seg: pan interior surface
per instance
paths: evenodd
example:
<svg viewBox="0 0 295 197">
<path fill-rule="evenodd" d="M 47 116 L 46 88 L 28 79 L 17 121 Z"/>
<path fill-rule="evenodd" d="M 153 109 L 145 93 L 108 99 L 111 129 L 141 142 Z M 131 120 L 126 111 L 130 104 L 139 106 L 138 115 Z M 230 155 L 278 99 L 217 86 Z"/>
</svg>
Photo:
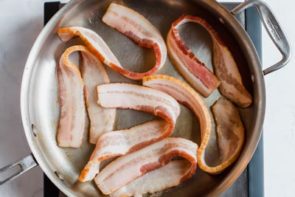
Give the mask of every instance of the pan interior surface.
<svg viewBox="0 0 295 197">
<path fill-rule="evenodd" d="M 56 142 L 56 133 L 59 116 L 59 110 L 56 69 L 61 55 L 66 48 L 75 44 L 83 44 L 79 39 L 74 39 L 66 43 L 61 42 L 56 33 L 57 27 L 74 26 L 81 26 L 89 28 L 97 32 L 106 42 L 122 64 L 127 68 L 134 71 L 147 71 L 154 61 L 153 52 L 141 48 L 120 33 L 102 23 L 101 19 L 111 1 L 107 0 L 88 0 L 86 1 L 76 1 L 67 11 L 63 10 L 55 24 L 51 23 L 45 29 L 50 32 L 43 34 L 42 42 L 36 43 L 35 51 L 28 65 L 31 69 L 28 75 L 29 82 L 27 91 L 28 117 L 25 121 L 31 127 L 28 136 L 32 136 L 29 143 L 37 149 L 34 154 L 39 153 L 37 159 L 45 173 L 58 185 L 60 189 L 68 195 L 85 196 L 102 196 L 93 182 L 85 183 L 76 182 L 80 171 L 86 163 L 94 147 L 88 143 L 88 138 L 86 134 L 82 147 L 77 149 L 59 148 Z M 231 34 L 219 20 L 212 15 L 202 4 L 197 1 L 164 0 L 160 1 L 148 0 L 135 1 L 129 0 L 115 1 L 137 11 L 146 17 L 161 33 L 165 40 L 172 21 L 185 14 L 195 15 L 205 17 L 218 31 L 229 47 L 238 63 L 244 82 L 256 101 L 256 94 L 257 84 L 253 83 L 251 79 L 253 69 L 249 67 L 241 49 Z M 194 196 L 208 194 L 216 189 L 221 183 L 232 171 L 244 157 L 243 150 L 240 158 L 233 166 L 220 175 L 210 175 L 198 169 L 196 174 L 189 180 L 179 186 L 157 194 L 161 196 Z M 202 27 L 192 24 L 183 25 L 181 35 L 186 43 L 212 71 L 212 43 L 208 33 Z M 197 118 L 186 108 L 182 106 L 181 114 L 179 118 L 173 135 L 187 138 L 199 143 L 199 124 Z M 127 128 L 154 118 L 148 114 L 126 110 L 118 110 L 115 129 Z M 240 111 L 246 130 L 246 137 L 245 148 L 248 140 L 252 137 L 257 115 L 257 106 L 255 101 L 251 107 Z M 167 74 L 183 80 L 181 76 L 175 69 L 168 58 L 166 64 L 159 73 Z M 216 157 L 207 157 L 213 165 L 218 160 L 218 153 L 214 141 L 215 135 L 213 132 L 210 148 L 208 155 L 216 155 Z M 112 82 L 141 83 L 129 80 L 106 68 Z M 210 107 L 220 95 L 216 90 L 205 102 Z"/>
</svg>

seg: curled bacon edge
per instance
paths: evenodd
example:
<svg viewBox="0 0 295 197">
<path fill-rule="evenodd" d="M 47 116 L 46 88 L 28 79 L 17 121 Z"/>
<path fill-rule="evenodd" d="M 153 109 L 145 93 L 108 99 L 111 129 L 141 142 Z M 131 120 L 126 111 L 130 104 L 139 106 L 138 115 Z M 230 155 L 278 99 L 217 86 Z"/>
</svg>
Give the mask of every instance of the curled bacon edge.
<svg viewBox="0 0 295 197">
<path fill-rule="evenodd" d="M 160 91 L 150 88 L 137 85 L 120 83 L 114 83 L 97 86 L 98 100 L 98 104 L 103 107 L 113 109 L 117 108 L 138 110 L 150 113 L 163 119 L 165 121 L 157 120 L 151 121 L 125 130 L 109 132 L 101 136 L 98 140 L 96 147 L 91 156 L 90 159 L 80 174 L 79 180 L 82 182 L 89 181 L 93 179 L 99 171 L 100 163 L 105 160 L 120 156 L 139 149 L 162 139 L 171 135 L 175 126 L 177 118 L 180 112 L 180 107 L 176 100 L 170 96 Z"/>
<path fill-rule="evenodd" d="M 204 96 L 208 96 L 215 88 L 219 87 L 221 94 L 236 104 L 241 107 L 247 107 L 251 105 L 252 101 L 252 97 L 244 85 L 236 62 L 232 54 L 213 27 L 205 20 L 196 16 L 185 15 L 176 20 L 172 25 L 167 38 L 167 44 L 170 57 L 174 60 L 175 64 L 184 77 L 188 80 L 190 84 Z M 215 73 L 220 81 L 220 87 L 213 74 L 205 67 L 185 45 L 181 39 L 178 31 L 178 27 L 189 22 L 198 24 L 205 28 L 210 35 L 213 43 L 213 64 Z"/>
<path fill-rule="evenodd" d="M 60 147 L 69 147 L 76 148 L 81 146 L 84 132 L 85 128 L 86 116 L 86 111 L 84 101 L 84 82 L 81 76 L 78 66 L 73 63 L 69 60 L 69 57 L 73 52 L 80 51 L 87 53 L 88 51 L 85 47 L 81 46 L 74 46 L 65 50 L 61 57 L 57 70 L 58 85 L 59 99 L 60 109 L 61 107 L 59 122 L 57 132 L 57 142 Z"/>
<path fill-rule="evenodd" d="M 179 102 L 185 105 L 193 111 L 196 116 L 199 120 L 201 129 L 201 139 L 200 146 L 198 149 L 198 166 L 204 171 L 211 174 L 219 174 L 232 164 L 238 157 L 240 151 L 234 152 L 236 153 L 226 160 L 216 166 L 210 166 L 206 163 L 205 158 L 205 152 L 210 138 L 212 127 L 211 118 L 209 110 L 206 106 L 202 97 L 188 85 L 188 84 L 173 77 L 165 75 L 154 75 L 152 76 L 148 76 L 143 79 L 143 85 L 149 87 L 165 92 L 175 98 Z M 217 128 L 220 122 L 221 121 L 217 121 Z"/>
<path fill-rule="evenodd" d="M 115 115 L 116 111 L 113 109 L 106 109 L 101 107 L 96 104 L 96 85 L 109 83 L 109 79 L 105 69 L 99 60 L 83 45 L 74 45 L 65 50 L 60 59 L 60 63 L 57 69 L 59 96 L 61 111 L 57 133 L 58 146 L 77 148 L 81 146 L 84 132 L 86 119 L 85 104 L 90 121 L 89 138 L 89 142 L 95 144 L 99 136 L 103 133 L 112 130 L 115 119 Z M 80 66 L 81 72 L 78 65 L 76 65 L 70 61 L 70 55 L 76 52 L 81 52 L 83 64 Z"/>
<path fill-rule="evenodd" d="M 142 47 L 149 48 L 153 49 L 156 58 L 156 62 L 154 66 L 149 70 L 145 72 L 141 73 L 133 72 L 122 67 L 120 63 L 115 56 L 111 50 L 102 38 L 98 34 L 91 30 L 83 27 L 65 27 L 59 28 L 57 32 L 59 36 L 63 41 L 67 41 L 76 36 L 80 38 L 94 55 L 99 58 L 101 62 L 105 64 L 115 71 L 130 79 L 139 80 L 146 76 L 150 75 L 156 72 L 161 69 L 165 62 L 167 57 L 167 51 L 165 43 L 159 31 L 146 19 L 141 15 L 135 11 L 131 9 L 118 4 L 112 3 L 103 17 L 103 22 L 108 25 L 116 29 L 127 36 L 135 42 Z"/>
<path fill-rule="evenodd" d="M 89 134 L 89 142 L 95 145 L 98 139 L 102 134 L 113 130 L 114 125 L 116 117 L 116 109 L 107 109 L 97 105 L 97 91 L 96 89 L 97 85 L 103 84 L 110 83 L 109 78 L 105 69 L 101 62 L 93 55 L 89 51 L 85 49 L 86 47 L 82 46 L 80 48 L 84 48 L 81 54 L 82 58 L 82 64 L 80 67 L 81 73 L 85 86 L 84 90 L 86 107 L 90 123 Z"/>
<path fill-rule="evenodd" d="M 218 87 L 220 83 L 216 76 L 209 70 L 203 62 L 197 58 L 194 54 L 185 44 L 181 37 L 179 32 L 179 28 L 184 24 L 188 22 L 192 22 L 199 23 L 195 20 L 191 20 L 188 16 L 183 16 L 173 22 L 169 31 L 167 38 L 167 44 L 169 55 L 173 62 L 176 67 L 179 71 L 190 84 L 199 92 L 204 96 L 207 97 Z"/>
<path fill-rule="evenodd" d="M 111 196 L 126 196 L 141 195 L 148 192 L 153 192 L 165 189 L 169 187 L 175 186 L 188 179 L 195 173 L 197 165 L 197 144 L 189 140 L 182 138 L 169 137 L 164 139 L 144 148 L 132 153 L 128 154 L 117 159 L 112 162 L 101 171 L 95 179 L 95 182 L 101 191 L 106 195 L 111 194 Z M 191 165 L 177 165 L 178 161 L 172 161 L 170 160 L 176 157 L 180 157 L 188 161 Z M 141 179 L 148 180 L 153 184 L 145 186 L 140 184 L 141 190 L 135 189 L 134 186 L 139 185 L 143 180 Z M 165 173 L 168 173 L 164 176 L 158 177 L 157 175 Z M 177 173 L 176 176 L 168 175 L 170 174 Z M 166 176 L 172 179 L 170 179 L 165 181 Z M 163 185 L 159 185 L 156 183 L 164 183 Z"/>
</svg>

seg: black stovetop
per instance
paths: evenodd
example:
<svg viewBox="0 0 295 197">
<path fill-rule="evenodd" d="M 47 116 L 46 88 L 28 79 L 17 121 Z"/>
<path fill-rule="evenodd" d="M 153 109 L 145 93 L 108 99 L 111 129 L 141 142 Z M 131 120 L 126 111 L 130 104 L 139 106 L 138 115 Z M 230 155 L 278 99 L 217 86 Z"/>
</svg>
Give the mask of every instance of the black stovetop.
<svg viewBox="0 0 295 197">
<path fill-rule="evenodd" d="M 237 197 L 235 196 L 244 197 L 260 197 L 264 196 L 263 161 L 263 136 L 252 159 L 247 168 L 238 179 L 222 196 L 227 197 Z M 244 24 L 245 28 L 253 42 L 255 46 L 258 53 L 259 57 L 261 57 L 262 50 L 261 45 L 261 25 L 258 14 L 254 8 L 250 8 L 243 13 L 237 18 Z M 57 12 L 62 5 L 58 2 L 49 2 L 44 4 L 44 25 L 48 22 L 51 17 Z M 61 193 L 49 179 L 44 174 L 44 197 L 56 197 L 61 196 Z M 226 3 L 223 5 L 230 9 L 236 6 L 238 3 Z"/>
</svg>

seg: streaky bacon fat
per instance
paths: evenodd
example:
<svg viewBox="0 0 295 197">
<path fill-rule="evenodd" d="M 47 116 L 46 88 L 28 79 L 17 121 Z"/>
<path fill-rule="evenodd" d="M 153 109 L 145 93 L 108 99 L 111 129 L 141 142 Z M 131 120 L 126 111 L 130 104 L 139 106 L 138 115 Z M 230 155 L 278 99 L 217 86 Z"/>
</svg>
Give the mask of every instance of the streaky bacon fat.
<svg viewBox="0 0 295 197">
<path fill-rule="evenodd" d="M 89 160 L 86 165 L 81 172 L 79 177 L 79 181 L 84 182 L 92 180 L 96 176 L 99 171 L 101 162 L 105 160 L 109 159 L 129 153 L 137 150 L 161 139 L 166 136 L 165 132 L 166 132 L 169 126 L 165 121 L 161 120 L 153 120 L 131 128 L 129 129 L 114 131 L 106 133 L 99 138 L 96 144 L 96 146 Z"/>
<path fill-rule="evenodd" d="M 169 163 L 172 158 L 181 157 L 190 162 L 190 165 L 183 170 L 183 174 L 176 176 L 167 182 L 165 188 L 161 187 L 160 189 L 166 189 L 166 186 L 172 186 L 190 177 L 195 173 L 197 165 L 197 144 L 183 138 L 175 138 L 169 137 L 137 151 L 121 157 L 113 161 L 100 172 L 95 179 L 95 182 L 102 192 L 107 195 L 117 191 L 119 192 L 128 191 L 128 188 L 132 188 L 132 182 L 135 181 L 135 184 L 138 184 L 136 179 L 145 175 L 150 176 L 154 176 L 153 173 L 160 174 L 167 169 L 161 168 Z M 148 186 L 147 189 L 158 190 L 160 186 L 155 186 L 154 189 Z M 172 167 L 168 165 L 168 168 L 181 167 L 185 167 L 177 165 Z M 141 194 L 147 192 L 147 190 L 143 189 Z M 151 172 L 156 169 L 161 171 Z M 155 181 L 153 184 L 157 184 L 156 178 Z M 150 172 L 153 174 L 146 174 Z M 158 177 L 162 181 L 160 177 Z"/>
<path fill-rule="evenodd" d="M 80 174 L 79 180 L 83 182 L 92 180 L 99 171 L 100 162 L 105 160 L 131 152 L 167 137 L 171 134 L 175 126 L 177 118 L 180 112 L 180 107 L 176 100 L 170 96 L 160 91 L 138 85 L 119 83 L 109 84 L 101 85 L 97 87 L 98 101 L 97 101 L 99 105 L 105 108 L 117 108 L 138 110 L 150 113 L 163 119 L 165 121 L 156 120 L 139 125 L 126 130 L 110 132 L 100 137 L 96 145 L 96 147 L 89 161 Z"/>
<path fill-rule="evenodd" d="M 130 79 L 139 80 L 146 76 L 150 75 L 158 71 L 164 64 L 166 60 L 167 56 L 167 51 L 165 43 L 159 31 L 146 19 L 141 15 L 135 11 L 131 9 L 118 4 L 112 3 L 103 17 L 103 22 L 112 27 L 116 29 L 127 36 L 138 44 L 142 47 L 149 48 L 153 49 L 156 58 L 156 62 L 154 66 L 149 70 L 145 72 L 141 73 L 133 72 L 124 68 L 120 63 L 111 50 L 102 38 L 98 34 L 91 30 L 83 27 L 64 27 L 58 29 L 58 34 L 61 39 L 65 41 L 69 40 L 76 36 L 80 37 L 91 51 L 105 64 L 115 71 Z"/>
<path fill-rule="evenodd" d="M 242 80 L 237 64 L 231 52 L 224 43 L 219 35 L 215 30 L 205 19 L 195 16 L 186 15 L 179 18 L 173 23 L 167 38 L 167 44 L 169 53 L 175 64 L 182 74 L 196 90 L 200 92 L 204 96 L 208 96 L 219 84 L 214 76 L 194 54 L 186 47 L 179 34 L 178 29 L 182 24 L 190 22 L 198 24 L 205 28 L 211 37 L 213 45 L 213 64 L 216 75 L 220 81 L 219 89 L 222 95 L 241 107 L 248 107 L 252 103 L 252 99 L 251 95 L 245 87 Z"/>
<path fill-rule="evenodd" d="M 102 133 L 113 130 L 113 126 L 115 119 L 115 109 L 106 109 L 96 104 L 97 99 L 96 88 L 97 85 L 102 84 L 109 83 L 109 78 L 104 68 L 99 60 L 84 46 L 80 45 L 76 45 L 68 48 L 61 57 L 57 72 L 58 78 L 59 96 L 61 108 L 61 113 L 57 135 L 58 144 L 63 147 L 79 147 L 81 144 L 84 131 L 86 117 L 85 112 L 84 99 L 85 101 L 88 114 L 90 121 L 90 130 L 89 139 L 90 143 L 96 143 L 98 138 Z M 80 52 L 81 54 L 83 64 L 80 66 L 81 72 L 80 74 L 79 66 L 70 61 L 70 55 L 76 52 Z M 83 88 L 84 90 L 84 98 L 83 97 Z"/>
<path fill-rule="evenodd" d="M 85 84 L 85 101 L 90 122 L 89 135 L 89 142 L 96 145 L 99 136 L 106 132 L 113 130 L 113 126 L 115 121 L 116 111 L 115 109 L 109 109 L 103 108 L 97 104 L 97 91 L 96 89 L 97 85 L 103 84 L 110 83 L 110 81 L 106 71 L 101 62 L 93 55 L 84 46 L 83 52 L 81 52 L 82 60 L 81 72 L 83 80 Z"/>
<path fill-rule="evenodd" d="M 131 196 L 140 197 L 144 194 L 150 193 L 150 194 L 167 189 L 173 187 L 177 186 L 190 177 L 183 178 L 184 174 L 185 174 L 191 169 L 191 165 L 188 161 L 184 160 L 173 160 L 164 166 L 149 172 L 146 174 L 136 179 L 125 186 L 119 189 L 110 195 L 112 197 L 123 197 Z"/>
<path fill-rule="evenodd" d="M 81 146 L 84 132 L 85 128 L 86 116 L 86 112 L 84 102 L 84 83 L 80 73 L 78 65 L 76 65 L 69 60 L 69 56 L 73 53 L 77 51 L 82 51 L 87 50 L 82 46 L 74 46 L 65 50 L 60 59 L 59 64 L 57 68 L 58 86 L 60 110 L 60 115 L 58 127 L 57 132 L 57 142 L 60 147 L 68 147 L 77 148 Z"/>
<path fill-rule="evenodd" d="M 210 95 L 219 85 L 220 83 L 216 76 L 209 70 L 203 62 L 197 58 L 194 54 L 185 44 L 181 37 L 179 32 L 179 28 L 184 24 L 188 22 L 197 22 L 194 20 L 192 20 L 187 16 L 181 17 L 172 23 L 171 28 L 169 31 L 167 38 L 167 43 L 169 55 L 172 60 L 174 64 L 180 72 L 191 85 L 199 92 L 206 97 Z"/>
<path fill-rule="evenodd" d="M 150 113 L 154 115 L 162 118 L 172 125 L 175 123 L 180 111 L 179 105 L 175 99 L 169 95 L 163 92 L 151 88 L 145 87 L 138 85 L 123 83 L 114 83 L 108 84 L 101 85 L 97 87 L 98 97 L 98 104 L 106 108 L 115 108 L 130 109 L 142 111 Z"/>
<path fill-rule="evenodd" d="M 165 42 L 162 37 L 158 29 L 153 26 L 146 18 L 137 12 L 129 8 L 112 2 L 102 19 L 104 23 L 117 30 L 123 34 L 127 36 L 136 43 L 142 47 L 149 48 L 153 49 L 156 59 L 156 62 L 152 69 L 145 73 L 139 74 L 140 78 L 150 75 L 154 73 L 158 70 L 161 69 L 165 62 L 167 57 L 167 50 Z"/>
<path fill-rule="evenodd" d="M 210 112 L 208 108 L 205 104 L 201 96 L 188 85 L 188 84 L 173 77 L 165 75 L 152 75 L 154 76 L 145 77 L 143 80 L 143 85 L 149 87 L 165 92 L 175 98 L 176 100 L 190 108 L 195 114 L 198 119 L 199 119 L 201 132 L 201 139 L 200 146 L 198 149 L 198 165 L 202 170 L 211 174 L 216 174 L 220 173 L 228 167 L 234 162 L 238 155 L 241 146 L 240 142 L 243 141 L 240 137 L 236 143 L 239 145 L 234 145 L 237 149 L 232 156 L 228 157 L 231 159 L 224 159 L 221 163 L 216 166 L 210 166 L 206 163 L 205 156 L 206 148 L 207 148 L 212 130 L 212 126 Z M 222 132 L 231 133 L 238 133 L 241 138 L 241 135 L 243 126 L 240 121 L 239 116 L 233 117 L 237 113 L 231 105 L 227 103 L 228 110 L 219 106 L 221 102 L 220 100 L 213 109 L 215 108 L 214 115 L 217 121 L 217 132 L 221 135 L 221 139 L 224 143 L 224 140 L 229 140 L 231 139 L 226 139 Z M 228 122 L 233 119 L 235 119 L 234 124 L 238 124 L 237 128 L 233 126 L 232 131 L 230 130 Z M 226 149 L 230 149 L 233 147 L 225 147 L 224 144 L 221 144 L 221 148 Z"/>
</svg>

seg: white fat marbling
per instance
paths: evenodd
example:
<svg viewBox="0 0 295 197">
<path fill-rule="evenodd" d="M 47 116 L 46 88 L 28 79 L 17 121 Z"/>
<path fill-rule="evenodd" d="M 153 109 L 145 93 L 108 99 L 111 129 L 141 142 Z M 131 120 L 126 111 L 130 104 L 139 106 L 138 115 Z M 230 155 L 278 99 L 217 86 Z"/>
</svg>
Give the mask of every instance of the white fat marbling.
<svg viewBox="0 0 295 197">
<path fill-rule="evenodd" d="M 19 107 L 19 93 L 23 68 L 30 49 L 43 24 L 43 4 L 44 0 L 0 0 L 0 24 L 1 28 L 0 35 L 0 118 L 0 167 L 9 163 L 20 159 L 30 153 L 23 131 Z M 295 159 L 294 155 L 295 151 L 295 93 L 294 89 L 295 85 L 295 60 L 294 57 L 287 67 L 266 77 L 267 99 L 267 107 L 264 127 L 265 175 L 265 195 L 269 197 L 281 196 L 286 197 L 290 197 L 294 196 L 295 180 Z M 27 197 L 39 197 L 43 196 L 43 180 L 41 171 L 38 167 L 22 176 L 0 187 L 0 196 Z M 267 2 L 272 8 L 283 27 L 289 36 L 291 43 L 295 43 L 295 28 L 294 24 L 295 18 L 295 14 L 294 10 L 295 2 L 288 0 L 268 0 Z M 279 56 L 275 51 L 274 47 L 264 31 L 263 36 L 263 65 L 269 65 L 278 60 Z"/>
</svg>

